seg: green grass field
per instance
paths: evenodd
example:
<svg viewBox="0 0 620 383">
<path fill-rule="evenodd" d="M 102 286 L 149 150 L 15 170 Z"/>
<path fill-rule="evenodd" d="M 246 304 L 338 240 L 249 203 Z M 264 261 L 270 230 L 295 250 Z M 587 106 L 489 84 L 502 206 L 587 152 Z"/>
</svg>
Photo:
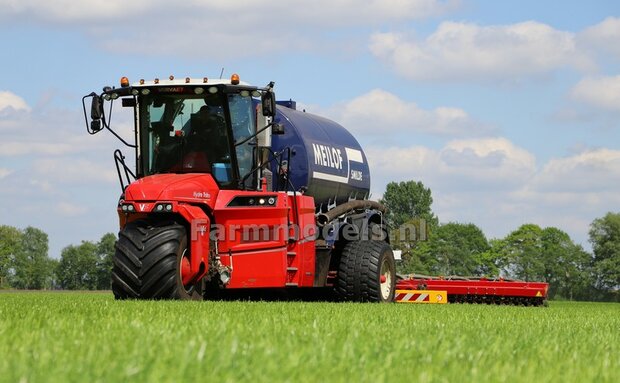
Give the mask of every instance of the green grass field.
<svg viewBox="0 0 620 383">
<path fill-rule="evenodd" d="M 366 381 L 457 382 L 466 381 L 515 382 L 620 382 L 620 304 L 552 302 L 548 308 L 472 305 L 349 304 L 296 302 L 115 302 L 111 293 L 1 293 L 0 298 L 0 382 L 89 382 L 292 381 Z"/>
</svg>

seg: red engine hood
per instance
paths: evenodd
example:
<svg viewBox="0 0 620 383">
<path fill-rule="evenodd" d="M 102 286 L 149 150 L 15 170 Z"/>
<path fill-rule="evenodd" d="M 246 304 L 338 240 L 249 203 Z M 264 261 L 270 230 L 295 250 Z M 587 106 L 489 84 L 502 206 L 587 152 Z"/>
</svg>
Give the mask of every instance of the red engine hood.
<svg viewBox="0 0 620 383">
<path fill-rule="evenodd" d="M 206 202 L 213 207 L 219 190 L 218 186 L 210 174 L 157 174 L 142 178 L 129 185 L 125 191 L 125 200 L 130 201 L 161 201 Z"/>
</svg>

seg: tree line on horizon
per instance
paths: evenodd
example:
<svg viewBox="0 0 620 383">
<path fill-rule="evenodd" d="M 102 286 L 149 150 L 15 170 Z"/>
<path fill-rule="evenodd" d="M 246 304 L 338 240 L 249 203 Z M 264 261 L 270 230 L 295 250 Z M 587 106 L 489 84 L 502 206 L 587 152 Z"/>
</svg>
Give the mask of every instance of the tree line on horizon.
<svg viewBox="0 0 620 383">
<path fill-rule="evenodd" d="M 609 301 L 620 301 L 620 213 L 608 213 L 592 222 L 589 233 L 592 253 L 587 252 L 581 245 L 575 243 L 566 232 L 554 227 L 543 228 L 533 223 L 523 224 L 503 238 L 488 240 L 482 230 L 474 224 L 454 222 L 441 223 L 432 210 L 432 192 L 419 181 L 389 182 L 381 202 L 387 207 L 386 220 L 393 229 L 407 225 L 421 229 L 427 234 L 425 239 L 400 237 L 397 230 L 391 237 L 391 246 L 402 251 L 403 259 L 398 265 L 398 272 L 405 274 L 419 274 L 448 276 L 453 275 L 483 277 L 498 277 L 531 281 L 543 281 L 550 284 L 549 297 L 553 299 Z M 111 274 L 116 238 L 112 233 L 105 234 L 98 242 L 84 241 L 80 244 L 67 246 L 62 251 L 58 260 L 48 256 L 48 235 L 40 229 L 29 227 L 22 230 L 3 224 L 0 228 L 0 289 L 55 289 L 78 290 L 108 290 L 111 286 Z"/>
<path fill-rule="evenodd" d="M 69 245 L 62 250 L 59 260 L 48 256 L 48 235 L 43 231 L 37 228 L 29 226 L 22 230 L 11 226 L 1 225 L 0 230 L 0 289 L 24 289 L 31 290 L 54 289 L 77 290 L 107 290 L 111 288 L 111 272 L 116 239 L 115 235 L 111 233 L 104 234 L 99 242 L 84 241 L 79 245 Z"/>
<path fill-rule="evenodd" d="M 398 229 L 392 237 L 392 247 L 403 251 L 403 261 L 398 265 L 399 273 L 445 276 L 499 277 L 529 281 L 540 281 L 549 283 L 549 297 L 553 299 L 607 301 L 620 301 L 620 213 L 609 212 L 604 216 L 596 219 L 590 224 L 589 239 L 592 246 L 592 253 L 587 252 L 580 244 L 576 244 L 567 233 L 556 227 L 543 228 L 533 223 L 523 224 L 503 238 L 488 240 L 482 230 L 473 223 L 447 222 L 442 224 L 432 210 L 432 193 L 422 182 L 407 181 L 399 183 L 390 182 L 381 201 L 387 208 L 386 219 L 391 227 L 397 229 L 407 224 L 425 232 L 427 238 L 421 240 L 415 236 L 400 238 Z"/>
</svg>

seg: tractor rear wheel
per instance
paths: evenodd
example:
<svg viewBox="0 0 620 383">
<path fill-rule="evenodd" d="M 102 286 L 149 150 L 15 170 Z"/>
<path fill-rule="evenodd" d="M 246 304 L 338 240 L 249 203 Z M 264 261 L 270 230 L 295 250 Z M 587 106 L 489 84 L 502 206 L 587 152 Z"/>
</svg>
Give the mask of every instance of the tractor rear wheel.
<svg viewBox="0 0 620 383">
<path fill-rule="evenodd" d="M 166 222 L 137 221 L 129 223 L 120 231 L 113 260 L 112 281 L 112 289 L 116 299 L 167 299 L 198 300 L 202 299 L 202 280 L 183 285 L 181 269 L 189 265 L 189 253 L 186 230 L 182 225 L 171 221 Z"/>
<path fill-rule="evenodd" d="M 336 291 L 343 300 L 363 302 L 390 302 L 394 301 L 396 279 L 395 264 L 392 250 L 387 242 L 376 240 L 351 241 L 345 245 L 342 251 L 336 285 Z"/>
</svg>

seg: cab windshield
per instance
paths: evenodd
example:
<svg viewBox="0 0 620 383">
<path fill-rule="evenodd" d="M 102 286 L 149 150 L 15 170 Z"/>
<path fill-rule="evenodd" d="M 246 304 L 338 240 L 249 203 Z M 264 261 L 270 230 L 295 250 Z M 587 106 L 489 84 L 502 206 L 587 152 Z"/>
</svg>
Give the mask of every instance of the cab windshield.
<svg viewBox="0 0 620 383">
<path fill-rule="evenodd" d="M 139 101 L 141 166 L 143 175 L 150 175 L 160 173 L 210 173 L 221 186 L 234 185 L 236 177 L 243 177 L 250 172 L 254 164 L 254 156 L 253 147 L 250 142 L 235 147 L 234 142 L 240 142 L 255 132 L 255 118 L 252 105 L 252 98 L 235 93 L 224 95 L 220 94 L 197 95 L 193 94 L 154 94 L 142 96 Z"/>
</svg>

